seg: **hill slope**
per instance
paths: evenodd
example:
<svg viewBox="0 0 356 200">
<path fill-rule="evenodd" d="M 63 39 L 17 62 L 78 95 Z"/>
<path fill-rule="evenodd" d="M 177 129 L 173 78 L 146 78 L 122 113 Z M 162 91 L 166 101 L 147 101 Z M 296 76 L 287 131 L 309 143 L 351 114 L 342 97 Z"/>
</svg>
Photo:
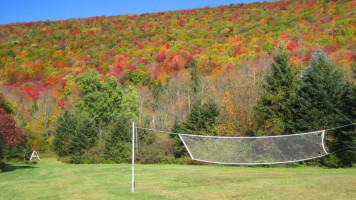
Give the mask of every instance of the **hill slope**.
<svg viewBox="0 0 356 200">
<path fill-rule="evenodd" d="M 348 72 L 351 64 L 356 58 L 356 1 L 340 0 L 293 0 L 243 4 L 147 14 L 88 18 L 67 20 L 9 24 L 0 26 L 0 77 L 2 81 L 1 91 L 19 105 L 17 118 L 28 122 L 25 128 L 35 138 L 48 139 L 57 115 L 65 106 L 74 106 L 77 89 L 74 77 L 92 68 L 103 74 L 109 74 L 117 78 L 123 84 L 134 83 L 139 95 L 141 122 L 153 123 L 156 128 L 166 128 L 172 125 L 175 117 L 183 120 L 193 103 L 192 84 L 199 83 L 199 96 L 214 98 L 223 107 L 219 121 L 223 124 L 219 129 L 227 134 L 233 130 L 238 135 L 250 130 L 253 123 L 251 116 L 263 78 L 260 73 L 269 67 L 272 56 L 279 44 L 286 46 L 291 55 L 290 62 L 294 63 L 296 68 L 306 68 L 313 52 L 318 48 L 324 49 L 331 60 Z M 41 126 L 46 128 L 47 136 L 43 137 Z"/>
<path fill-rule="evenodd" d="M 293 62 L 304 65 L 310 59 L 310 55 L 318 46 L 328 52 L 332 60 L 341 64 L 347 68 L 351 61 L 355 59 L 356 26 L 355 1 L 322 1 L 296 0 L 287 1 L 241 4 L 211 8 L 207 7 L 198 9 L 148 14 L 90 18 L 61 21 L 53 21 L 9 24 L 1 26 L 0 55 L 1 78 L 10 84 L 23 87 L 24 83 L 31 81 L 35 84 L 45 83 L 51 85 L 57 84 L 72 77 L 88 68 L 94 68 L 105 74 L 109 73 L 122 80 L 122 73 L 127 69 L 133 71 L 142 66 L 151 76 L 151 80 L 159 80 L 163 82 L 169 77 L 189 66 L 190 60 L 195 59 L 201 71 L 209 72 L 228 66 L 241 66 L 244 60 L 252 60 L 272 53 L 277 45 L 282 43 L 291 51 Z"/>
</svg>

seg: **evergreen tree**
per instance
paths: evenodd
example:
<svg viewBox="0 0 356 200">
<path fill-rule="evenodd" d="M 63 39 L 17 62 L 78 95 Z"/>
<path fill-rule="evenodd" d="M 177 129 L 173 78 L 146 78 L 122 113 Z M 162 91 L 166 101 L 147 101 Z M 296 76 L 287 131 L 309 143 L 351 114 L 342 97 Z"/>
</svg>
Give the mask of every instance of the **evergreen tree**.
<svg viewBox="0 0 356 200">
<path fill-rule="evenodd" d="M 212 135 L 216 135 L 218 134 L 218 130 L 216 127 L 216 118 L 219 116 L 220 110 L 218 106 L 214 100 L 210 99 L 205 103 L 203 105 L 201 99 L 197 99 L 194 104 L 193 107 L 189 113 L 186 121 L 182 123 L 182 131 L 184 131 L 184 133 L 192 134 L 205 135 L 205 134 Z"/>
<path fill-rule="evenodd" d="M 171 131 L 175 133 L 181 133 L 201 135 L 218 135 L 219 132 L 216 126 L 217 124 L 216 118 L 220 115 L 220 109 L 216 102 L 212 99 L 210 99 L 205 103 L 203 104 L 201 99 L 197 99 L 187 117 L 186 121 L 179 123 L 176 117 L 175 123 Z M 177 158 L 183 157 L 186 153 L 185 149 L 182 142 L 177 135 L 170 136 L 175 139 L 174 148 L 174 156 Z"/>
<path fill-rule="evenodd" d="M 328 59 L 325 53 L 318 49 L 313 56 L 308 69 L 302 78 L 302 83 L 301 88 L 298 94 L 297 103 L 295 110 L 295 116 L 296 118 L 293 124 L 294 132 L 301 132 L 319 130 L 345 124 L 346 118 L 345 114 L 341 111 L 344 105 L 347 89 L 343 76 L 340 70 L 337 70 L 333 64 Z"/>
<path fill-rule="evenodd" d="M 349 126 L 339 130 L 342 131 L 337 135 L 333 143 L 333 148 L 338 152 L 335 152 L 336 157 L 339 158 L 339 165 L 348 167 L 352 166 L 352 163 L 356 163 L 356 125 L 352 125 L 354 126 Z M 347 118 L 347 124 L 356 124 L 356 85 L 348 81 L 347 94 L 345 98 L 345 102 L 343 112 Z M 353 81 L 356 81 L 356 64 L 352 65 L 353 73 Z M 342 149 L 345 150 L 338 151 Z"/>
<path fill-rule="evenodd" d="M 106 159 L 116 163 L 124 162 L 128 161 L 131 157 L 131 128 L 132 130 L 131 124 L 133 121 L 137 121 L 139 116 L 139 108 L 138 97 L 135 89 L 133 85 L 130 85 L 127 89 L 123 90 L 122 95 L 122 101 L 120 107 L 121 109 L 119 115 L 115 115 L 115 123 L 109 129 L 107 132 L 107 136 L 105 140 L 105 148 L 104 152 Z"/>
<path fill-rule="evenodd" d="M 178 135 L 170 135 L 170 137 L 174 140 L 173 147 L 173 153 L 175 158 L 180 158 L 188 154 L 187 153 L 187 152 L 182 141 L 179 137 Z M 184 133 L 184 131 L 181 125 L 180 125 L 177 117 L 175 117 L 174 125 L 173 126 L 171 130 L 174 133 Z"/>
<path fill-rule="evenodd" d="M 71 162 L 80 163 L 87 158 L 93 160 L 87 152 L 95 153 L 97 158 L 101 158 L 105 157 L 110 160 L 117 162 L 122 162 L 127 161 L 129 155 L 131 137 L 130 132 L 130 125 L 132 121 L 136 121 L 139 116 L 139 108 L 136 91 L 134 87 L 130 86 L 126 89 L 122 89 L 116 78 L 106 75 L 103 81 L 101 77 L 95 70 L 88 70 L 88 72 L 80 76 L 77 80 L 79 84 L 81 99 L 76 105 L 77 109 L 75 115 L 68 112 L 63 113 L 58 119 L 55 133 L 55 137 L 53 141 L 53 149 L 61 156 L 71 155 Z"/>
<path fill-rule="evenodd" d="M 302 83 L 301 88 L 298 94 L 297 103 L 295 110 L 295 120 L 292 124 L 294 132 L 303 132 L 326 129 L 344 125 L 350 123 L 350 117 L 344 112 L 348 105 L 346 105 L 349 88 L 343 79 L 343 75 L 341 71 L 335 68 L 335 67 L 328 59 L 325 53 L 318 49 L 313 56 L 308 69 L 302 78 Z M 332 138 L 331 141 L 327 141 L 329 151 L 333 152 L 348 147 L 348 143 L 352 141 L 351 137 L 340 129 L 327 132 L 327 138 Z M 336 154 L 336 156 L 332 155 L 329 156 L 324 159 L 323 163 L 332 167 L 343 166 L 349 158 L 343 158 L 344 154 Z"/>
<path fill-rule="evenodd" d="M 58 119 L 56 123 L 56 128 L 54 133 L 53 146 L 53 150 L 58 153 L 59 156 L 66 156 L 70 154 L 70 151 L 69 146 L 72 135 L 75 135 L 77 123 L 77 120 L 75 116 L 67 111 L 65 111 Z"/>
<path fill-rule="evenodd" d="M 94 146 L 97 140 L 97 129 L 94 121 L 85 115 L 81 116 L 77 116 L 77 122 L 75 132 L 73 135 L 70 135 L 69 150 L 70 155 L 71 153 L 71 162 L 76 163 L 81 163 L 82 155 L 83 154 L 85 149 L 88 149 Z"/>
<path fill-rule="evenodd" d="M 257 115 L 257 124 L 258 128 L 257 135 L 277 135 L 291 133 L 290 130 L 289 124 L 293 119 L 293 107 L 296 101 L 296 98 L 300 84 L 298 79 L 296 77 L 298 71 L 294 69 L 292 64 L 288 63 L 290 56 L 284 49 L 280 49 L 277 55 L 274 57 L 274 61 L 271 65 L 271 73 L 266 75 L 266 82 L 262 87 L 266 90 L 261 95 L 258 105 L 255 107 Z"/>
<path fill-rule="evenodd" d="M 131 158 L 131 138 L 132 140 L 131 132 L 132 126 L 131 128 L 130 118 L 127 116 L 121 116 L 120 118 L 116 119 L 116 121 L 115 126 L 111 127 L 108 131 L 105 144 L 105 158 L 110 161 L 115 163 L 128 162 Z"/>
</svg>

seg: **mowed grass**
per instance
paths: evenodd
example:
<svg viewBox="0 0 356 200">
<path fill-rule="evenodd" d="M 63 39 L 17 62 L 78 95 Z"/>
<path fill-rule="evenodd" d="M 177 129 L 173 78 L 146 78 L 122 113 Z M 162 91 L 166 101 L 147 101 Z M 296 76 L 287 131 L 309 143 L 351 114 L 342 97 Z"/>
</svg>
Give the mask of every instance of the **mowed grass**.
<svg viewBox="0 0 356 200">
<path fill-rule="evenodd" d="M 213 165 L 206 166 L 186 165 L 165 165 L 161 164 L 149 165 L 136 164 L 136 192 L 131 194 L 131 164 L 87 164 L 78 165 L 61 163 L 54 158 L 43 158 L 39 164 L 15 164 L 10 167 L 11 171 L 0 173 L 0 199 L 111 199 L 239 199 L 356 199 L 356 169 L 328 169 L 316 167 L 282 168 L 236 167 Z"/>
</svg>

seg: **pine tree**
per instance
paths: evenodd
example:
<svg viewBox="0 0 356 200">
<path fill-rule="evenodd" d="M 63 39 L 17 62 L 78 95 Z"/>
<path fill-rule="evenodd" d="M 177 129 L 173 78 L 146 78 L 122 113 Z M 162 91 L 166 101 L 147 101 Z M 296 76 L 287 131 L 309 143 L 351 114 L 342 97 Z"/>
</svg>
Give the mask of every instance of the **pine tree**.
<svg viewBox="0 0 356 200">
<path fill-rule="evenodd" d="M 88 149 L 94 146 L 97 140 L 97 129 L 95 125 L 95 122 L 87 116 L 85 115 L 81 115 L 83 116 L 77 116 L 77 122 L 74 134 L 70 136 L 70 140 L 68 148 L 69 148 L 69 152 L 71 155 L 71 162 L 76 163 L 81 163 L 82 155 L 83 154 L 85 149 Z"/>
<path fill-rule="evenodd" d="M 203 135 L 205 134 L 216 135 L 218 134 L 218 130 L 216 126 L 216 119 L 219 115 L 220 111 L 220 109 L 214 100 L 210 99 L 205 103 L 203 105 L 201 99 L 197 99 L 194 104 L 193 107 L 189 113 L 186 121 L 182 123 L 182 129 L 185 133 Z"/>
<path fill-rule="evenodd" d="M 175 123 L 171 131 L 175 133 L 181 133 L 201 135 L 218 135 L 219 132 L 216 126 L 217 122 L 216 118 L 220 115 L 220 109 L 216 102 L 212 99 L 210 99 L 205 103 L 203 104 L 201 99 L 197 99 L 187 117 L 186 121 L 179 123 L 177 118 L 175 119 Z M 178 158 L 182 157 L 187 154 L 182 142 L 177 135 L 170 136 L 175 140 L 174 145 L 174 157 Z"/>
<path fill-rule="evenodd" d="M 127 161 L 129 155 L 131 136 L 126 134 L 130 127 L 130 122 L 138 120 L 139 114 L 139 108 L 136 91 L 133 86 L 123 89 L 116 78 L 107 75 L 104 79 L 94 70 L 87 70 L 89 71 L 76 79 L 79 83 L 81 99 L 77 104 L 75 114 L 72 114 L 67 111 L 58 118 L 55 134 L 53 142 L 53 149 L 61 156 L 71 155 L 71 162 L 77 163 L 81 163 L 85 156 L 87 151 L 96 152 L 98 159 L 105 157 L 116 162 L 120 162 Z"/>
<path fill-rule="evenodd" d="M 119 115 L 115 115 L 115 123 L 111 125 L 111 126 L 107 132 L 107 135 L 105 141 L 105 148 L 104 152 L 106 158 L 111 161 L 116 163 L 123 162 L 127 162 L 131 157 L 131 138 L 132 140 L 131 133 L 131 124 L 133 121 L 137 121 L 140 113 L 139 110 L 139 104 L 137 100 L 138 99 L 136 91 L 133 85 L 131 85 L 123 91 L 122 95 Z"/>
<path fill-rule="evenodd" d="M 289 125 L 293 118 L 293 106 L 295 103 L 300 83 L 296 76 L 298 72 L 293 67 L 293 65 L 288 62 L 290 56 L 282 47 L 274 58 L 274 61 L 271 65 L 271 73 L 266 75 L 266 82 L 262 87 L 266 90 L 261 95 L 258 105 L 256 106 L 257 122 L 258 129 L 256 135 L 277 135 L 291 133 Z"/>
<path fill-rule="evenodd" d="M 343 75 L 340 70 L 337 70 L 333 64 L 328 59 L 325 53 L 318 49 L 313 56 L 308 69 L 302 78 L 302 83 L 301 88 L 298 94 L 297 104 L 295 111 L 296 118 L 293 125 L 294 131 L 301 132 L 319 130 L 326 128 L 334 127 L 341 124 L 341 125 L 345 123 L 346 117 L 342 112 L 345 96 L 347 91 L 345 82 L 343 80 Z"/>
<path fill-rule="evenodd" d="M 75 116 L 67 111 L 65 111 L 58 119 L 56 125 L 53 142 L 53 150 L 58 153 L 59 156 L 66 156 L 70 154 L 70 151 L 69 146 L 72 135 L 75 135 L 77 120 Z"/>
<path fill-rule="evenodd" d="M 187 152 L 182 141 L 179 137 L 179 136 L 174 134 L 169 136 L 174 140 L 173 147 L 173 153 L 175 158 L 180 158 L 188 154 L 187 153 Z M 184 131 L 182 127 L 179 122 L 177 117 L 175 117 L 174 125 L 173 126 L 171 130 L 174 133 L 183 133 Z"/>
<path fill-rule="evenodd" d="M 352 163 L 356 163 L 356 125 L 352 125 L 341 129 L 341 133 L 338 134 L 336 139 L 333 144 L 334 144 L 334 148 L 336 152 L 336 155 L 339 159 L 339 163 L 341 166 L 345 166 L 349 167 L 352 166 Z M 348 81 L 347 93 L 345 98 L 345 102 L 343 112 L 347 117 L 347 124 L 356 124 L 356 85 Z M 353 80 L 356 81 L 356 64 L 352 65 L 353 73 Z M 342 151 L 337 151 L 341 149 L 345 149 Z"/>
<path fill-rule="evenodd" d="M 328 59 L 325 53 L 318 49 L 313 56 L 308 69 L 302 78 L 302 83 L 301 88 L 298 94 L 297 103 L 294 113 L 295 113 L 295 120 L 292 125 L 294 132 L 303 132 L 326 129 L 343 125 L 348 124 L 350 119 L 344 111 L 346 107 L 346 101 L 348 94 L 348 84 L 344 81 L 342 72 L 335 67 Z M 349 135 L 345 134 L 342 130 L 327 131 L 327 138 L 333 138 L 328 142 L 329 151 L 333 152 L 339 150 L 348 146 L 348 142 L 352 141 Z M 336 157 L 332 155 L 324 159 L 323 163 L 333 167 L 342 166 L 346 163 L 343 160 L 344 155 L 336 154 Z"/>
<path fill-rule="evenodd" d="M 116 119 L 116 121 L 115 126 L 110 128 L 108 131 L 105 144 L 104 157 L 108 160 L 115 163 L 128 162 L 131 158 L 131 132 L 132 126 L 131 128 L 131 123 L 129 123 L 130 119 L 128 116 L 120 116 L 122 117 Z"/>
</svg>

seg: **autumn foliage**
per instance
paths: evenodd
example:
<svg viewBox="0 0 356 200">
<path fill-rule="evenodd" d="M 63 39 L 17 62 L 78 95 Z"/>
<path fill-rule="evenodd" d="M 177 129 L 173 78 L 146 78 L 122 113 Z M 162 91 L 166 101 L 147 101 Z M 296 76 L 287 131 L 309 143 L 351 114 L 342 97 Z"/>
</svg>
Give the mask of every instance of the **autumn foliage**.
<svg viewBox="0 0 356 200">
<path fill-rule="evenodd" d="M 147 72 L 151 74 L 151 81 L 158 80 L 165 83 L 167 79 L 174 77 L 187 68 L 191 59 L 195 59 L 201 72 L 209 72 L 222 69 L 231 64 L 235 67 L 242 65 L 244 61 L 254 59 L 272 53 L 279 44 L 285 45 L 290 52 L 292 62 L 298 65 L 306 65 L 310 60 L 310 54 L 319 47 L 328 53 L 333 61 L 341 64 L 345 69 L 349 71 L 351 61 L 355 61 L 355 31 L 356 27 L 354 22 L 355 14 L 351 11 L 355 6 L 355 1 L 324 1 L 295 0 L 291 1 L 283 1 L 229 5 L 217 7 L 156 13 L 151 14 L 98 17 L 57 21 L 6 24 L 0 26 L 2 37 L 0 41 L 0 65 L 1 79 L 12 85 L 21 88 L 29 98 L 36 100 L 41 92 L 47 87 L 53 87 L 63 93 L 63 82 L 68 80 L 92 67 L 103 74 L 107 73 L 120 79 L 125 70 L 133 71 L 138 69 L 138 65 L 143 64 Z"/>
<path fill-rule="evenodd" d="M 16 123 L 12 116 L 6 113 L 4 109 L 0 108 L 0 133 L 1 137 L 5 138 L 5 145 L 10 146 L 15 146 L 21 144 L 25 139 L 26 135 L 24 131 L 16 125 Z"/>
<path fill-rule="evenodd" d="M 20 105 L 16 115 L 16 120 L 22 123 L 31 140 L 32 148 L 48 150 L 53 138 L 55 122 L 65 109 L 74 110 L 81 97 L 80 88 L 75 79 L 93 69 L 100 75 L 100 81 L 105 83 L 106 75 L 116 78 L 121 86 L 134 85 L 137 91 L 140 111 L 139 123 L 152 127 L 168 130 L 174 125 L 174 119 L 185 120 L 197 97 L 201 98 L 203 102 L 210 98 L 214 99 L 221 108 L 217 127 L 221 135 L 248 135 L 255 129 L 254 106 L 258 100 L 265 74 L 269 68 L 278 46 L 284 46 L 290 56 L 288 62 L 296 71 L 301 72 L 307 69 L 314 53 L 318 49 L 324 50 L 331 61 L 345 71 L 346 76 L 350 75 L 352 63 L 356 61 L 356 44 L 355 1 L 345 0 L 283 0 L 258 3 L 236 4 L 214 7 L 136 15 L 107 16 L 54 21 L 43 21 L 0 25 L 0 91 Z M 12 139 L 10 144 L 15 144 L 17 140 Z"/>
</svg>

